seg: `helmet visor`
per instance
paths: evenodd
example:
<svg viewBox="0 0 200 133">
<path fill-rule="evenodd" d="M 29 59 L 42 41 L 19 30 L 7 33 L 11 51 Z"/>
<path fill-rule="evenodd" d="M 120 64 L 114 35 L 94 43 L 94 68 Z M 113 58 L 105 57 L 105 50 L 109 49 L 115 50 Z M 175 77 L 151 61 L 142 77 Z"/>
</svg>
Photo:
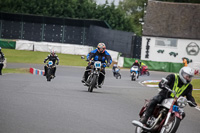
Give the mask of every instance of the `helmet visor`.
<svg viewBox="0 0 200 133">
<path fill-rule="evenodd" d="M 190 75 L 186 73 L 183 71 L 181 72 L 183 73 L 181 73 L 184 79 L 189 82 L 192 80 L 193 75 Z"/>
<path fill-rule="evenodd" d="M 105 49 L 106 48 L 98 48 L 98 51 L 101 53 L 103 53 Z"/>
</svg>

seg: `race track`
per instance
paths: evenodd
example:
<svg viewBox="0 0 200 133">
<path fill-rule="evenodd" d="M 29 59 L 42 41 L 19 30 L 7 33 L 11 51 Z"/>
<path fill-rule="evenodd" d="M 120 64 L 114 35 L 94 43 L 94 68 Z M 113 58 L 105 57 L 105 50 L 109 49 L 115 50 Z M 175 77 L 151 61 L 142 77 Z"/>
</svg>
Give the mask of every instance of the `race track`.
<svg viewBox="0 0 200 133">
<path fill-rule="evenodd" d="M 144 103 L 144 99 L 148 99 L 151 98 L 158 93 L 157 88 L 150 88 L 142 85 L 138 82 L 145 80 L 152 79 L 159 80 L 163 77 L 167 76 L 168 73 L 160 72 L 150 72 L 151 76 L 142 76 L 136 81 L 131 81 L 130 78 L 129 70 L 121 70 L 122 79 L 116 79 L 113 77 L 111 69 L 107 69 L 105 82 L 102 88 L 96 89 L 92 93 L 88 92 L 86 87 L 80 82 L 85 68 L 83 67 L 75 67 L 57 66 L 56 78 L 49 82 L 47 82 L 45 77 L 37 75 L 25 74 L 5 74 L 0 77 L 0 133 L 134 133 L 135 128 L 131 123 L 133 119 L 139 119 L 138 113 Z M 197 110 L 188 106 L 185 110 L 186 114 L 186 118 L 182 121 L 177 133 L 200 133 L 200 112 Z M 43 65 L 34 65 L 39 69 L 43 69 Z"/>
</svg>

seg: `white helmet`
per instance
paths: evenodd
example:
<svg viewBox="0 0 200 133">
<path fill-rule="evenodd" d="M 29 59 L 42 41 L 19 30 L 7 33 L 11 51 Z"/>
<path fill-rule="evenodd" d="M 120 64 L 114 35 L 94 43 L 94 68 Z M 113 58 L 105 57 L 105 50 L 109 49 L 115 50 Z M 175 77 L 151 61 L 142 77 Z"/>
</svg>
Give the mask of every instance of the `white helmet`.
<svg viewBox="0 0 200 133">
<path fill-rule="evenodd" d="M 185 67 L 181 68 L 179 72 L 179 76 L 183 83 L 186 84 L 191 82 L 192 78 L 194 75 L 194 70 L 192 68 L 188 67 Z"/>
</svg>

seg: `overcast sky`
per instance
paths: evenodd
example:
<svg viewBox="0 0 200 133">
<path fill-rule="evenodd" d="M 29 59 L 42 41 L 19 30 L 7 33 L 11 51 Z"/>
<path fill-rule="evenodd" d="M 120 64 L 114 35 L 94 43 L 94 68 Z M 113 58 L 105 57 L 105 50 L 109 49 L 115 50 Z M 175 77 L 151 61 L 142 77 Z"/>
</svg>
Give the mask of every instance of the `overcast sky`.
<svg viewBox="0 0 200 133">
<path fill-rule="evenodd" d="M 113 1 L 114 1 L 115 5 L 119 5 L 118 4 L 120 0 L 109 0 L 107 1 L 110 3 Z M 97 2 L 97 4 L 104 4 L 106 0 L 96 0 Z"/>
</svg>

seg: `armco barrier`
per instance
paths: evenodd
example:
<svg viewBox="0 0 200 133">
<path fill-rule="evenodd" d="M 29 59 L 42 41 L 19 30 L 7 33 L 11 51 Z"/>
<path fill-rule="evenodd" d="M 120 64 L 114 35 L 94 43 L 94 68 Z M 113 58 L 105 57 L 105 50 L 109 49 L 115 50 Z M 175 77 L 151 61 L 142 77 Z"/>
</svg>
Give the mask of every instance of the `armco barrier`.
<svg viewBox="0 0 200 133">
<path fill-rule="evenodd" d="M 34 69 L 36 68 L 30 68 L 29 72 L 30 70 L 30 74 L 31 73 L 35 75 L 44 75 L 44 70 Z"/>
</svg>

